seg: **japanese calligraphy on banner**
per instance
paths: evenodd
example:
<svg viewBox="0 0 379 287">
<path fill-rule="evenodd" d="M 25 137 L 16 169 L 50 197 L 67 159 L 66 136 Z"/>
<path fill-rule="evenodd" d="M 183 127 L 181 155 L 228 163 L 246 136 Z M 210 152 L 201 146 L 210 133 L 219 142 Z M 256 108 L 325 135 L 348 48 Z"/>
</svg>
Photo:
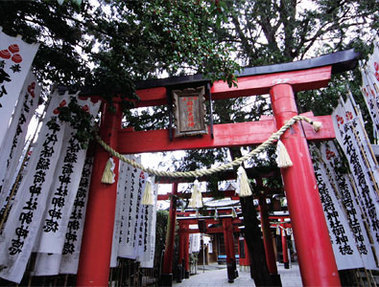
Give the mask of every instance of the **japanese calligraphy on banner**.
<svg viewBox="0 0 379 287">
<path fill-rule="evenodd" d="M 3 231 L 3 237 L 0 243 L 0 267 L 1 265 L 0 277 L 15 282 L 19 282 L 21 280 L 38 234 L 54 174 L 54 167 L 58 161 L 63 139 L 65 126 L 60 121 L 54 111 L 60 104 L 69 100 L 68 94 L 62 96 L 55 94 L 53 96 L 48 109 L 35 147 L 31 155 L 29 163 L 29 171 L 24 177 L 20 184 L 16 197 L 15 202 L 11 210 Z"/>
<path fill-rule="evenodd" d="M 21 37 L 11 37 L 2 32 L 1 26 L 0 29 L 0 122 L 2 123 L 0 126 L 0 146 L 1 146 L 8 128 L 12 113 L 19 96 L 24 83 L 25 79 L 29 72 L 32 63 L 38 48 L 38 44 L 28 44 L 21 39 Z"/>
<path fill-rule="evenodd" d="M 340 101 L 340 103 L 334 111 L 332 115 L 334 127 L 336 132 L 336 138 L 344 153 L 347 159 L 356 188 L 357 198 L 359 204 L 362 210 L 363 216 L 367 219 L 367 223 L 369 227 L 370 233 L 374 241 L 374 247 L 377 253 L 379 249 L 379 198 L 378 194 L 379 190 L 378 185 L 379 175 L 376 160 L 371 151 L 369 142 L 365 136 L 365 132 L 360 115 L 356 113 L 350 99 L 346 102 Z"/>
<path fill-rule="evenodd" d="M 379 44 L 377 40 L 374 46 L 374 51 L 368 60 L 365 66 L 361 66 L 362 84 L 361 89 L 364 96 L 365 101 L 370 114 L 377 137 L 378 137 L 379 133 L 379 48 Z"/>
<path fill-rule="evenodd" d="M 80 180 L 80 176 L 85 159 L 84 152 L 78 149 L 78 144 L 72 136 L 73 131 L 69 124 L 61 122 L 58 117 L 59 113 L 58 107 L 67 106 L 72 97 L 67 93 L 63 95 L 54 94 L 49 105 L 36 145 L 29 162 L 29 171 L 22 180 L 7 222 L 4 228 L 3 237 L 0 243 L 0 264 L 3 268 L 0 272 L 0 277 L 18 283 L 22 277 L 32 250 L 38 240 L 40 229 L 42 236 L 41 240 L 46 244 L 46 250 L 58 251 L 54 254 L 62 254 L 69 218 Z M 99 108 L 99 104 L 94 104 L 89 101 L 78 101 L 86 111 L 94 111 Z"/>
<path fill-rule="evenodd" d="M 24 146 L 28 126 L 38 105 L 41 90 L 37 82 L 36 78 L 30 71 L 29 73 L 20 94 L 18 102 L 13 115 L 11 124 L 6 133 L 6 135 L 1 147 L 0 160 L 0 208 L 9 194 L 15 178 L 17 174 L 17 170 Z"/>
<path fill-rule="evenodd" d="M 64 139 L 59 158 L 57 163 L 53 181 L 50 188 L 50 192 L 47 206 L 42 224 L 41 235 L 36 250 L 37 252 L 48 253 L 62 254 L 64 244 L 69 220 L 81 179 L 81 173 L 85 162 L 86 154 L 86 150 L 81 148 L 79 142 L 74 136 L 76 132 L 69 124 L 65 129 L 64 135 Z M 82 100 L 78 99 L 78 104 L 91 115 L 95 116 L 98 112 L 100 106 L 100 102 L 94 103 L 89 100 Z"/>
<path fill-rule="evenodd" d="M 142 171 L 138 169 L 130 167 L 130 183 L 129 190 L 125 191 L 130 194 L 125 196 L 126 202 L 124 203 L 127 209 L 124 211 L 125 217 L 122 219 L 126 220 L 122 223 L 122 235 L 120 245 L 119 244 L 118 256 L 123 258 L 136 259 L 137 255 L 137 249 L 136 241 L 138 229 L 137 230 L 139 212 L 141 204 L 140 202 L 142 191 L 142 185 L 144 184 L 144 180 L 140 185 L 140 175 Z"/>
<path fill-rule="evenodd" d="M 93 156 L 87 156 L 81 175 L 80 183 L 72 209 L 69 221 L 67 225 L 67 230 L 64 238 L 65 240 L 61 254 L 49 253 L 38 253 L 34 267 L 33 274 L 39 276 L 45 276 L 61 274 L 76 274 L 79 262 L 80 249 L 84 226 L 85 215 L 91 174 L 93 163 Z"/>
<path fill-rule="evenodd" d="M 128 213 L 131 207 L 129 204 L 131 199 L 131 190 L 133 167 L 121 161 L 119 163 L 119 174 L 117 192 L 117 196 L 114 227 L 112 246 L 111 267 L 117 267 L 117 258 L 120 254 L 120 257 L 124 257 L 126 253 L 127 234 L 127 230 L 132 227 L 128 227 L 131 223 L 128 222 L 132 220 L 131 214 Z M 136 161 L 135 156 L 125 155 L 128 159 L 132 159 Z"/>
<path fill-rule="evenodd" d="M 157 189 L 155 185 L 153 185 L 152 188 L 154 199 L 154 205 L 144 205 L 143 228 L 142 227 L 143 237 L 142 235 L 143 240 L 142 244 L 139 250 L 140 250 L 138 259 L 141 263 L 141 267 L 146 268 L 153 268 L 154 262 L 155 251 L 156 221 L 157 194 Z M 152 178 L 151 181 L 154 182 L 154 178 Z"/>
<path fill-rule="evenodd" d="M 364 242 L 355 240 L 363 238 L 362 232 L 365 232 L 358 223 L 358 230 L 351 231 L 352 217 L 357 214 L 353 207 L 351 199 L 349 208 L 350 214 L 345 213 L 344 205 L 336 199 L 340 197 L 339 185 L 336 179 L 333 166 L 324 160 L 327 156 L 329 160 L 335 153 L 329 149 L 325 149 L 325 143 L 321 148 L 317 149 L 315 145 L 311 146 L 311 150 L 315 174 L 326 221 L 338 269 L 341 270 L 359 268 L 363 267 L 363 262 L 360 256 L 367 254 L 370 247 L 369 241 Z M 348 205 L 347 199 L 343 202 Z M 326 156 L 322 152 L 327 152 Z M 354 224 L 356 228 L 357 223 Z M 360 249 L 358 252 L 358 246 Z"/>
<path fill-rule="evenodd" d="M 358 203 L 355 191 L 356 189 L 352 180 L 351 179 L 350 174 L 343 174 L 341 170 L 344 170 L 342 158 L 338 150 L 333 141 L 328 141 L 330 142 L 323 143 L 320 148 L 320 152 L 323 164 L 327 172 L 328 178 L 331 183 L 334 190 L 338 196 L 340 205 L 341 205 L 346 215 L 349 226 L 352 233 L 359 253 L 362 259 L 365 268 L 371 270 L 378 268 L 374 258 L 378 255 L 375 251 L 376 251 L 371 244 L 368 234 L 369 230 L 367 230 L 363 222 L 367 221 L 362 213 L 360 205 Z"/>
<path fill-rule="evenodd" d="M 141 204 L 141 202 L 148 174 L 144 172 L 120 161 L 119 170 L 119 175 L 115 221 L 112 248 L 111 267 L 117 267 L 117 257 L 135 259 L 142 263 L 140 265 L 146 268 L 151 268 L 154 260 L 155 244 L 156 205 L 152 206 L 146 206 Z M 153 187 L 155 199 L 156 201 L 156 189 Z M 129 158 L 136 159 L 128 155 Z"/>
</svg>

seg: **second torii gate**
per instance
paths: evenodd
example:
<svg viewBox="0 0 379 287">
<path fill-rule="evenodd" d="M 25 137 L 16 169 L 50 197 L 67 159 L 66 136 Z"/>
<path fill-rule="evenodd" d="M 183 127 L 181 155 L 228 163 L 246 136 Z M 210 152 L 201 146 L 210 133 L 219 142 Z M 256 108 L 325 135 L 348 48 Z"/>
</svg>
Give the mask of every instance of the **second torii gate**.
<svg viewBox="0 0 379 287">
<path fill-rule="evenodd" d="M 303 90 L 317 89 L 327 86 L 333 71 L 344 71 L 350 69 L 356 64 L 357 54 L 350 50 L 324 56 L 314 59 L 285 64 L 246 69 L 238 77 L 238 87 L 229 88 L 227 84 L 220 81 L 213 84 L 211 91 L 213 100 L 270 93 L 274 116 L 263 121 L 214 125 L 214 138 L 209 134 L 192 138 L 176 138 L 170 142 L 168 130 L 161 130 L 136 132 L 121 129 L 121 115 L 119 103 L 115 103 L 116 113 L 110 114 L 105 106 L 100 131 L 100 135 L 104 141 L 121 154 L 130 154 L 146 152 L 253 145 L 263 142 L 289 119 L 298 114 L 294 93 Z M 294 165 L 281 171 L 285 188 L 298 255 L 303 284 L 307 286 L 340 286 L 340 281 L 322 208 L 310 155 L 306 140 L 323 140 L 335 138 L 332 122 L 329 116 L 313 118 L 323 123 L 323 129 L 316 134 L 308 124 L 297 123 L 280 138 L 286 146 Z M 78 286 L 106 286 L 108 282 L 117 184 L 107 185 L 100 182 L 104 168 L 109 156 L 99 145 L 96 151 L 91 183 L 77 282 Z M 140 98 L 138 107 L 167 104 L 166 92 L 170 86 L 205 81 L 199 75 L 147 82 L 136 92 Z M 116 171 L 118 168 L 118 160 L 116 159 Z"/>
</svg>

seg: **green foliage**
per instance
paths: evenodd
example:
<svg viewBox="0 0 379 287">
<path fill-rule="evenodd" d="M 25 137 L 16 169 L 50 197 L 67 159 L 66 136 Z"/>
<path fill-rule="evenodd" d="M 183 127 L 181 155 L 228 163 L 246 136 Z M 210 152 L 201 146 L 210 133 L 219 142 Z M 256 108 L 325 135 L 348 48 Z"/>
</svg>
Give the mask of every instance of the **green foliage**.
<svg viewBox="0 0 379 287">
<path fill-rule="evenodd" d="M 121 92 L 127 98 L 135 98 L 134 80 L 152 78 L 164 72 L 174 75 L 184 72 L 203 73 L 212 80 L 222 79 L 233 85 L 234 73 L 239 67 L 230 57 L 232 50 L 230 45 L 215 41 L 214 30 L 223 21 L 223 1 L 183 1 L 166 0 L 144 1 L 140 0 L 128 1 L 101 1 L 97 7 L 95 2 L 85 1 L 79 6 L 77 1 L 66 1 L 60 4 L 56 1 L 35 0 L 37 1 L 0 1 L 0 23 L 5 33 L 12 35 L 20 34 L 28 41 L 36 41 L 42 44 L 36 58 L 35 68 L 42 80 L 80 87 L 84 85 L 90 85 L 107 98 Z M 89 68 L 90 62 L 94 69 Z"/>
<path fill-rule="evenodd" d="M 231 58 L 233 48 L 227 43 L 217 41 L 214 31 L 225 19 L 225 1 L 186 1 L 164 0 L 144 1 L 140 0 L 126 1 L 72 1 L 58 1 L 37 0 L 33 1 L 0 1 L 0 25 L 5 33 L 12 35 L 21 34 L 26 41 L 41 43 L 34 62 L 34 70 L 46 88 L 53 82 L 79 90 L 84 87 L 94 94 L 102 96 L 106 101 L 111 102 L 113 97 L 120 95 L 122 99 L 122 108 L 127 115 L 131 106 L 129 99 L 137 99 L 134 81 L 155 78 L 163 73 L 171 75 L 202 73 L 212 81 L 222 79 L 233 85 L 235 80 L 234 72 L 240 68 Z M 75 121 L 64 116 L 65 120 Z M 84 132 L 80 137 L 90 133 Z"/>
<path fill-rule="evenodd" d="M 95 130 L 94 125 L 93 127 L 94 118 L 77 103 L 77 99 L 73 96 L 68 106 L 62 107 L 58 107 L 59 111 L 59 119 L 62 121 L 69 122 L 72 127 L 77 130 L 76 134 L 74 135 L 80 143 L 81 147 L 83 149 L 88 147 L 89 139 L 91 139 Z"/>
<path fill-rule="evenodd" d="M 216 28 L 218 40 L 232 45 L 236 51 L 237 58 L 246 66 L 255 66 L 275 64 L 300 60 L 351 48 L 355 48 L 365 58 L 372 47 L 371 43 L 377 33 L 378 24 L 378 17 L 377 4 L 375 0 L 352 1 L 328 0 L 304 1 L 285 0 L 279 1 L 266 0 L 260 1 L 244 0 L 240 1 L 225 1 L 228 25 L 221 25 Z M 323 115 L 330 114 L 338 102 L 339 97 L 347 95 L 347 86 L 351 89 L 358 103 L 364 110 L 365 106 L 359 87 L 361 81 L 359 72 L 356 68 L 354 71 L 334 76 L 328 87 L 321 90 L 307 91 L 296 94 L 299 112 L 306 112 L 311 110 L 317 115 Z M 262 114 L 270 114 L 270 108 L 263 99 L 259 99 L 254 104 L 248 103 L 242 98 L 236 99 L 215 101 L 214 108 L 214 115 L 215 123 L 227 123 L 251 120 L 258 120 Z M 183 160 L 182 167 L 187 169 L 202 166 L 209 166 L 213 161 L 208 158 L 201 159 L 207 154 L 191 152 Z M 275 166 L 274 149 L 268 150 L 268 159 L 260 156 L 254 158 L 249 162 L 265 166 Z M 369 122 L 369 117 L 364 113 L 365 120 Z M 273 182 L 271 186 L 277 186 L 277 182 Z"/>
<path fill-rule="evenodd" d="M 219 79 L 226 80 L 230 86 L 235 84 L 234 72 L 240 68 L 232 59 L 237 58 L 243 65 L 254 66 L 281 63 L 313 57 L 327 53 L 354 47 L 365 56 L 378 28 L 378 15 L 376 0 L 349 1 L 339 0 L 296 1 L 292 0 L 271 1 L 267 0 L 258 1 L 244 0 L 239 1 L 223 0 L 190 0 L 186 1 L 168 0 L 98 1 L 55 1 L 51 0 L 19 1 L 0 1 L 0 25 L 5 33 L 12 35 L 21 34 L 26 41 L 36 41 L 41 44 L 34 63 L 35 71 L 46 86 L 54 82 L 76 88 L 91 87 L 94 92 L 110 102 L 114 96 L 120 94 L 123 99 L 122 104 L 128 123 L 140 129 L 146 129 L 167 124 L 166 111 L 155 108 L 155 117 L 148 113 L 142 113 L 141 120 L 130 118 L 130 102 L 126 99 L 137 99 L 134 81 L 155 78 L 165 73 L 171 76 L 186 74 L 202 73 L 213 81 Z M 316 114 L 329 114 L 337 102 L 338 97 L 346 92 L 346 78 L 351 82 L 350 87 L 354 94 L 359 94 L 357 72 L 336 76 L 326 90 L 305 92 L 297 94 L 300 111 L 312 110 Z M 215 123 L 235 122 L 259 119 L 260 115 L 271 113 L 265 99 L 260 99 L 252 105 L 243 99 L 215 102 Z M 215 159 L 208 159 L 209 152 L 192 153 L 197 162 L 193 164 L 185 163 L 181 169 L 211 165 L 223 152 L 219 152 Z M 91 134 L 87 130 L 80 137 Z M 204 156 L 204 164 L 198 155 Z"/>
</svg>

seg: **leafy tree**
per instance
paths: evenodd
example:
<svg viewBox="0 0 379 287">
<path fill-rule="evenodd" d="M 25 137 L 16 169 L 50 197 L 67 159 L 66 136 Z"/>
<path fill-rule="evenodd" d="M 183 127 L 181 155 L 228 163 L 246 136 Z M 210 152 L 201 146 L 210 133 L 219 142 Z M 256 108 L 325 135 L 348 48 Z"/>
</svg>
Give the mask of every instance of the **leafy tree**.
<svg viewBox="0 0 379 287">
<path fill-rule="evenodd" d="M 227 17 L 227 23 L 216 28 L 219 41 L 230 43 L 236 50 L 237 59 L 245 66 L 256 66 L 283 63 L 315 57 L 324 54 L 354 48 L 365 57 L 373 46 L 372 43 L 378 28 L 378 14 L 375 0 L 354 1 L 314 0 L 316 1 L 272 0 L 255 1 L 247 0 L 240 1 L 219 1 Z M 317 115 L 330 114 L 338 102 L 339 97 L 347 94 L 347 82 L 354 95 L 358 96 L 357 101 L 365 109 L 359 88 L 361 81 L 359 71 L 355 71 L 334 75 L 328 87 L 321 90 L 308 91 L 297 93 L 297 100 L 299 112 L 305 112 L 311 110 Z M 244 99 L 216 101 L 214 110 L 216 122 L 237 122 L 241 120 L 257 120 L 263 114 L 271 114 L 269 103 L 265 99 L 259 98 L 253 104 L 249 103 Z M 248 112 L 241 108 L 250 104 Z M 205 166 L 210 166 L 209 159 L 205 159 Z M 197 165 L 201 165 L 200 159 L 196 159 Z M 238 151 L 233 151 L 234 156 L 238 156 Z M 190 161 L 192 157 L 188 156 L 185 161 Z M 365 119 L 370 121 L 366 112 Z"/>
<path fill-rule="evenodd" d="M 36 41 L 41 44 L 35 63 L 35 68 L 42 79 L 78 87 L 88 86 L 95 87 L 97 92 L 109 97 L 121 92 L 127 97 L 134 97 L 134 80 L 153 78 L 163 72 L 173 75 L 183 71 L 205 73 L 212 79 L 223 79 L 233 83 L 233 73 L 238 67 L 229 57 L 230 45 L 215 41 L 213 30 L 208 27 L 214 27 L 216 22 L 223 16 L 213 1 L 165 1 L 161 0 L 147 1 L 138 0 L 130 1 L 102 1 L 97 2 L 83 1 L 79 7 L 76 2 L 66 1 L 61 5 L 56 1 L 35 0 L 37 1 L 0 1 L 0 25 L 5 33 L 13 35 L 20 34 L 28 41 Z"/>
</svg>

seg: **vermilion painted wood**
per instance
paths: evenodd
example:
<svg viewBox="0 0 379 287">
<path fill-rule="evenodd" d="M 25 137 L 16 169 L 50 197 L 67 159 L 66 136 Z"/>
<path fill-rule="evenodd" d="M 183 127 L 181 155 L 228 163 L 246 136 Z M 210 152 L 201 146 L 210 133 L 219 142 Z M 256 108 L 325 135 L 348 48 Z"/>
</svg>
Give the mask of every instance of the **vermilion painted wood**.
<svg viewBox="0 0 379 287">
<path fill-rule="evenodd" d="M 185 267 L 184 265 L 185 273 L 185 278 L 189 278 L 190 270 L 189 252 L 189 234 L 188 232 L 185 234 L 184 245 L 184 257 Z M 187 225 L 187 229 L 188 231 L 188 226 Z"/>
<path fill-rule="evenodd" d="M 177 218 L 178 221 L 183 221 L 187 224 L 198 224 L 198 219 L 186 218 Z M 207 218 L 209 219 L 204 219 L 207 225 L 208 224 L 220 224 L 220 223 L 223 218 L 219 219 L 216 220 L 212 218 Z M 237 225 L 242 223 L 242 221 L 238 218 L 236 218 L 228 217 L 232 219 L 232 224 Z"/>
<path fill-rule="evenodd" d="M 236 195 L 236 191 L 234 190 L 225 190 L 227 191 L 223 191 L 224 198 L 225 197 L 234 197 L 238 199 L 239 199 L 238 195 Z M 158 200 L 169 200 L 171 195 L 171 193 L 166 193 L 168 194 L 158 194 Z M 190 198 L 191 196 L 191 194 L 187 193 L 178 193 L 177 196 L 181 198 Z M 213 196 L 215 195 L 210 192 L 202 192 L 202 197 L 215 197 Z M 178 212 L 177 214 L 182 214 Z"/>
<path fill-rule="evenodd" d="M 178 274 L 180 283 L 183 278 L 182 277 L 182 268 L 185 268 L 185 254 L 188 253 L 188 247 L 186 251 L 186 238 L 188 235 L 188 224 L 183 224 L 185 223 L 181 222 L 179 224 L 179 229 L 178 233 L 179 237 L 179 248 L 178 265 L 180 274 Z"/>
<path fill-rule="evenodd" d="M 212 99 L 218 100 L 216 99 L 234 98 L 244 96 L 251 96 L 255 95 L 268 94 L 271 87 L 280 82 L 290 83 L 296 92 L 298 91 L 314 89 L 325 87 L 330 79 L 331 73 L 331 66 L 324 66 L 326 67 L 315 68 L 311 69 L 279 73 L 242 77 L 238 78 L 238 88 L 229 88 L 228 84 L 222 81 L 214 82 L 211 89 Z M 166 92 L 166 88 L 162 87 L 137 90 L 136 92 L 140 100 L 137 104 L 137 107 L 143 107 L 167 104 Z"/>
<path fill-rule="evenodd" d="M 226 255 L 226 260 L 228 271 L 228 278 L 231 279 L 229 275 L 230 271 L 233 267 L 230 265 L 236 262 L 235 260 L 234 243 L 234 239 L 233 234 L 234 230 L 232 222 L 232 218 L 223 218 L 222 221 L 223 232 L 224 238 L 225 251 Z"/>
<path fill-rule="evenodd" d="M 282 176 L 288 204 L 300 265 L 302 280 L 304 286 L 341 286 L 337 268 L 320 199 L 311 158 L 305 136 L 299 124 L 295 124 L 292 129 L 285 132 L 281 139 L 287 149 L 293 163 L 293 166 L 281 169 Z M 271 101 L 273 110 L 276 120 L 277 128 L 281 127 L 286 121 L 297 114 L 297 110 L 293 91 L 291 85 L 285 84 L 279 84 L 270 89 Z"/>
<path fill-rule="evenodd" d="M 96 149 L 88 201 L 86 215 L 77 279 L 77 286 L 108 286 L 112 242 L 116 200 L 117 188 L 117 183 L 111 185 L 101 183 L 101 180 L 104 168 L 109 158 L 109 153 L 105 151 L 99 144 Z M 121 112 L 118 104 L 115 103 L 116 113 L 108 113 L 106 105 L 104 106 L 102 122 L 100 130 L 100 134 L 104 141 L 116 149 L 118 137 L 118 131 L 121 125 Z M 118 175 L 118 159 L 114 158 L 116 166 L 115 165 L 116 182 Z"/>
<path fill-rule="evenodd" d="M 256 145 L 261 143 L 266 140 L 276 131 L 275 122 L 273 117 L 267 117 L 263 120 L 250 122 L 214 125 L 214 139 L 211 138 L 210 134 L 196 137 L 186 137 L 176 138 L 171 141 L 169 139 L 169 130 L 163 130 L 139 131 L 120 130 L 119 137 L 119 143 L 117 151 L 122 154 L 131 154 L 147 152 L 153 152 L 194 149 L 228 147 L 237 146 Z M 312 118 L 323 123 L 323 128 L 317 133 L 313 130 L 312 126 L 307 123 L 303 124 L 306 135 L 308 140 L 329 140 L 335 138 L 331 116 L 321 116 Z"/>
<path fill-rule="evenodd" d="M 207 230 L 206 234 L 212 234 L 223 233 L 223 229 L 220 225 L 220 227 L 208 227 Z M 200 233 L 199 229 L 189 229 L 188 232 L 188 234 L 193 234 Z M 240 230 L 238 226 L 233 225 L 233 232 L 235 233 L 240 232 Z"/>
</svg>

